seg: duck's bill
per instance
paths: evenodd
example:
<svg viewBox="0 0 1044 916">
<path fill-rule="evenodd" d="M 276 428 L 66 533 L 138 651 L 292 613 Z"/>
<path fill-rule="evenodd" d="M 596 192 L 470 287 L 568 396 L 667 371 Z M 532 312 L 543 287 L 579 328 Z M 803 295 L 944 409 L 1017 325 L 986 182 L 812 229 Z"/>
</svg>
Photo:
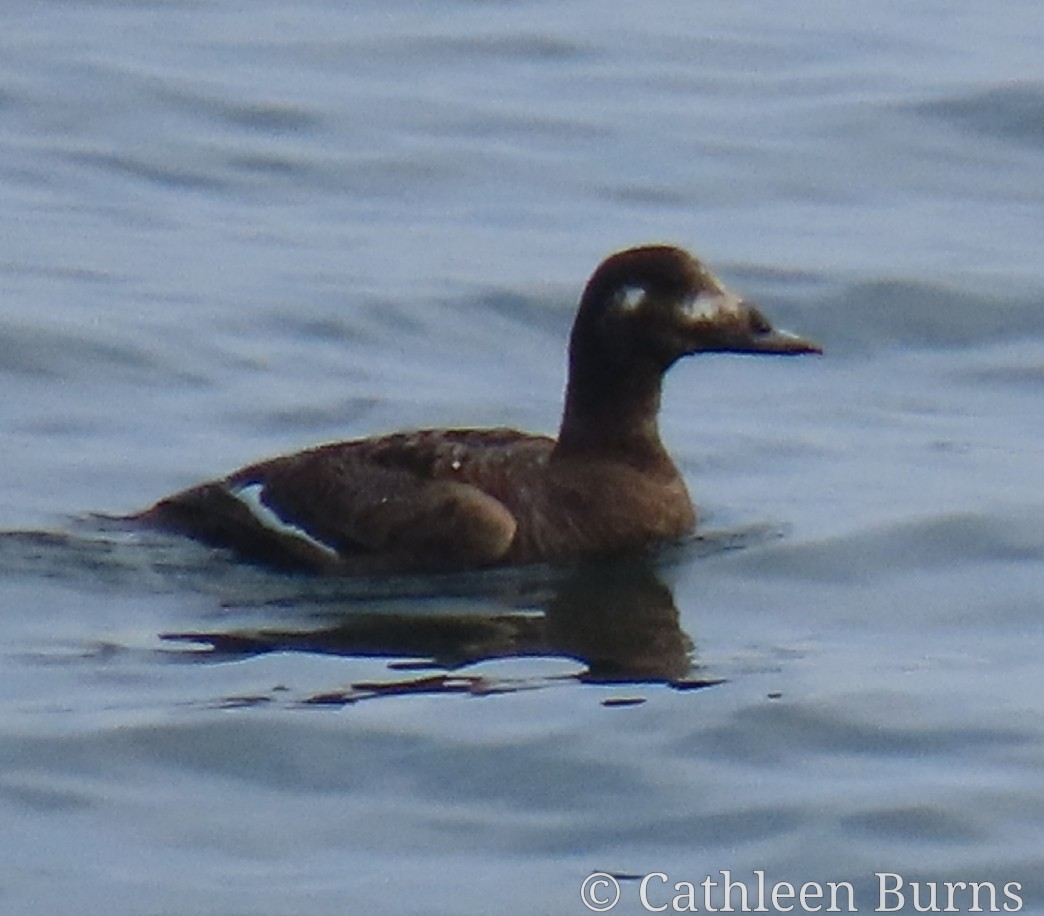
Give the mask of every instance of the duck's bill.
<svg viewBox="0 0 1044 916">
<path fill-rule="evenodd" d="M 822 348 L 817 344 L 803 337 L 774 327 L 758 308 L 747 301 L 739 300 L 731 310 L 722 313 L 726 330 L 726 337 L 730 345 L 726 348 L 735 352 L 760 354 L 798 355 L 822 353 Z"/>
<path fill-rule="evenodd" d="M 689 303 L 684 313 L 688 321 L 688 326 L 694 337 L 693 351 L 719 351 L 740 353 L 793 355 L 822 353 L 822 348 L 817 344 L 801 336 L 775 328 L 756 306 L 725 289 L 703 292 Z"/>
<path fill-rule="evenodd" d="M 764 354 L 797 355 L 804 354 L 822 354 L 823 350 L 821 346 L 805 338 L 787 331 L 772 328 L 766 331 L 751 334 L 749 340 L 736 348 L 736 352 L 744 352 Z"/>
</svg>

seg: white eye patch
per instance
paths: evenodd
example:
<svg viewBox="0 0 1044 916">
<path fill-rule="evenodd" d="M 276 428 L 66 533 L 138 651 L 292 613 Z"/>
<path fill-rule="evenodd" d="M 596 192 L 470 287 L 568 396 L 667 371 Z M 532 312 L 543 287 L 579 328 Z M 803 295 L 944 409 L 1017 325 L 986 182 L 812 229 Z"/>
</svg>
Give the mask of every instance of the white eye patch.
<svg viewBox="0 0 1044 916">
<path fill-rule="evenodd" d="M 633 286 L 629 285 L 622 288 L 617 295 L 617 300 L 620 310 L 627 312 L 631 312 L 637 309 L 645 298 L 646 290 L 640 286 Z"/>
</svg>

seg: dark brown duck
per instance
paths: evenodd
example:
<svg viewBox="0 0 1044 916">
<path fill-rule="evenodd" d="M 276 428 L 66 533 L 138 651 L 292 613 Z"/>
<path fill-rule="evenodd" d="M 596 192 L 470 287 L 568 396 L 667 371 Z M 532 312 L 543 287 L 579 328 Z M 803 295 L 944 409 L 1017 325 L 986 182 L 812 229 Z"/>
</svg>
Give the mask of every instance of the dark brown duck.
<svg viewBox="0 0 1044 916">
<path fill-rule="evenodd" d="M 682 537 L 695 529 L 696 514 L 685 484 L 659 438 L 658 419 L 663 374 L 681 357 L 702 352 L 796 354 L 821 352 L 813 342 L 774 329 L 756 308 L 729 292 L 697 259 L 676 247 L 646 246 L 615 253 L 598 266 L 583 292 L 569 342 L 569 376 L 558 440 L 505 428 L 426 430 L 330 444 L 248 466 L 223 478 L 168 497 L 137 517 L 145 523 L 232 550 L 245 559 L 283 568 L 338 574 L 444 571 L 558 560 L 630 549 Z"/>
</svg>

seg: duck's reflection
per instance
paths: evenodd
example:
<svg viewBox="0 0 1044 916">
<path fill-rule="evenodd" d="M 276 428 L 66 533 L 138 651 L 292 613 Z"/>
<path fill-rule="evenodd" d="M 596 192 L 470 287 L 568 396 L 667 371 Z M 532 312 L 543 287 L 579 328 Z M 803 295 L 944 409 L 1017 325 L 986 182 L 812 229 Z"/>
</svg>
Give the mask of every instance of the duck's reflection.
<svg viewBox="0 0 1044 916">
<path fill-rule="evenodd" d="M 585 565 L 556 580 L 541 600 L 522 606 L 463 600 L 448 611 L 419 599 L 405 610 L 375 610 L 352 601 L 331 624 L 327 606 L 323 624 L 307 628 L 268 628 L 171 634 L 166 639 L 192 642 L 221 657 L 250 655 L 276 651 L 297 651 L 395 660 L 389 667 L 414 673 L 409 679 L 386 683 L 353 684 L 350 689 L 311 698 L 311 702 L 351 702 L 369 695 L 410 692 L 499 692 L 541 685 L 534 682 L 468 675 L 460 670 L 477 662 L 528 657 L 574 660 L 584 667 L 567 677 L 591 684 L 664 684 L 683 690 L 719 683 L 717 679 L 699 676 L 692 640 L 682 629 L 672 593 L 646 558 L 631 559 Z"/>
</svg>

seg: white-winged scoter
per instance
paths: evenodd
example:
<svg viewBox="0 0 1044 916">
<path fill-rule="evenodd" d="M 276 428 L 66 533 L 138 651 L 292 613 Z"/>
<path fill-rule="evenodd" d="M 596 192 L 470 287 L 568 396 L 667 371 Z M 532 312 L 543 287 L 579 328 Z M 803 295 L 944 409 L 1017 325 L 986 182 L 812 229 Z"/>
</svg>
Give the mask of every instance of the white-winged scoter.
<svg viewBox="0 0 1044 916">
<path fill-rule="evenodd" d="M 561 560 L 630 549 L 680 538 L 695 529 L 696 514 L 685 484 L 660 440 L 658 421 L 663 373 L 681 357 L 702 352 L 797 354 L 822 352 L 813 342 L 774 329 L 756 308 L 730 292 L 695 258 L 674 246 L 635 247 L 612 255 L 597 268 L 583 292 L 569 342 L 569 376 L 558 440 L 505 428 L 424 430 L 329 444 L 247 466 L 220 480 L 199 485 L 162 500 L 135 518 L 147 524 L 229 549 L 246 560 L 281 568 L 346 575 L 444 571 Z"/>
</svg>

